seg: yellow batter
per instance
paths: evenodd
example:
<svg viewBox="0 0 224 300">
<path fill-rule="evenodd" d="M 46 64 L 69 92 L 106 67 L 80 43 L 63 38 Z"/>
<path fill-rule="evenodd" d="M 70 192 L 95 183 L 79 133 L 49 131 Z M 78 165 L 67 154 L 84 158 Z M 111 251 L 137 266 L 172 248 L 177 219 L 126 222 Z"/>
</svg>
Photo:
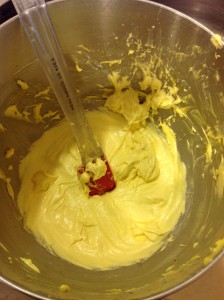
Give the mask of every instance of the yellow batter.
<svg viewBox="0 0 224 300">
<path fill-rule="evenodd" d="M 129 265 L 149 257 L 161 246 L 166 236 L 173 229 L 184 210 L 185 204 L 185 166 L 180 160 L 176 145 L 174 133 L 169 127 L 163 124 L 160 130 L 152 124 L 142 121 L 146 119 L 143 115 L 139 119 L 138 126 L 131 126 L 137 122 L 111 111 L 112 98 L 107 104 L 110 109 L 105 108 L 87 113 L 87 117 L 95 135 L 100 143 L 112 169 L 117 185 L 113 191 L 100 196 L 89 197 L 77 176 L 77 169 L 81 164 L 79 153 L 70 128 L 67 122 L 63 121 L 57 126 L 44 133 L 42 137 L 34 143 L 29 153 L 23 160 L 20 167 L 21 189 L 18 198 L 18 206 L 23 217 L 25 228 L 33 233 L 39 242 L 55 254 L 77 265 L 90 269 L 107 269 Z"/>
</svg>

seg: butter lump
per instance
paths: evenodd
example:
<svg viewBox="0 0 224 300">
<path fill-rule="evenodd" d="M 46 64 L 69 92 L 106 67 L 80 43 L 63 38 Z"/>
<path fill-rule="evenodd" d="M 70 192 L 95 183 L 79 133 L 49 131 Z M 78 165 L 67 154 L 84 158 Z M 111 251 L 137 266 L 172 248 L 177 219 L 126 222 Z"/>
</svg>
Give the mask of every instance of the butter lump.
<svg viewBox="0 0 224 300">
<path fill-rule="evenodd" d="M 213 45 L 214 45 L 216 49 L 221 49 L 223 48 L 223 44 L 222 37 L 218 34 L 213 34 L 211 38 L 211 41 Z"/>
</svg>

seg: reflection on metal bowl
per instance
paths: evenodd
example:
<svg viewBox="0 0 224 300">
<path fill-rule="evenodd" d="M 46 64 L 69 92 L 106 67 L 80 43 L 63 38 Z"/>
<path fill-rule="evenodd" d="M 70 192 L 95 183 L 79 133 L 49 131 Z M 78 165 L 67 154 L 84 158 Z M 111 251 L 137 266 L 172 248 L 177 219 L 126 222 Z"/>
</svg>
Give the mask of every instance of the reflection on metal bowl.
<svg viewBox="0 0 224 300">
<path fill-rule="evenodd" d="M 147 1 L 108 1 L 98 0 L 93 2 L 89 0 L 81 1 L 56 1 L 48 7 L 71 69 L 75 69 L 77 59 L 84 64 L 87 59 L 91 64 L 73 75 L 78 85 L 81 97 L 98 94 L 97 85 L 108 86 L 107 75 L 110 70 L 106 67 L 99 68 L 99 62 L 122 57 L 122 71 L 124 75 L 131 75 L 130 62 L 134 57 L 127 54 L 127 40 L 132 32 L 134 46 L 140 40 L 143 48 L 151 47 L 150 56 L 154 55 L 157 61 L 162 61 L 157 69 L 153 70 L 156 76 L 163 82 L 172 85 L 172 77 L 178 86 L 178 95 L 186 101 L 171 126 L 176 134 L 179 152 L 187 168 L 187 181 L 186 210 L 173 233 L 173 240 L 147 260 L 131 266 L 108 271 L 90 271 L 70 264 L 49 253 L 36 242 L 34 238 L 23 229 L 22 222 L 9 187 L 12 186 L 15 199 L 19 189 L 18 167 L 20 158 L 26 154 L 29 147 L 45 130 L 46 125 L 50 126 L 57 121 L 42 123 L 29 123 L 6 117 L 3 111 L 15 102 L 19 110 L 29 107 L 35 92 L 24 95 L 18 88 L 16 80 L 21 78 L 31 83 L 34 87 L 45 88 L 47 84 L 27 38 L 16 18 L 4 24 L 0 30 L 1 54 L 0 89 L 1 95 L 0 114 L 4 130 L 0 133 L 1 147 L 0 166 L 6 176 L 1 176 L 0 187 L 1 193 L 0 204 L 1 208 L 0 229 L 0 274 L 3 281 L 31 295 L 45 299 L 156 299 L 176 290 L 195 278 L 221 255 L 223 246 L 224 226 L 223 222 L 224 212 L 223 199 L 223 126 L 224 114 L 223 85 L 224 79 L 223 64 L 224 56 L 223 49 L 216 49 L 210 40 L 212 33 L 188 18 L 173 11 Z M 39 267 L 40 273 L 34 272 L 21 263 L 19 257 L 28 257 Z M 15 153 L 10 162 L 14 167 L 13 172 L 9 167 L 9 161 L 5 159 L 5 151 L 9 148 L 15 148 Z M 80 44 L 91 50 L 79 58 L 77 52 L 77 48 Z M 44 109 L 59 110 L 56 101 L 48 101 Z M 72 288 L 68 293 L 62 293 L 58 288 L 64 282 Z M 89 101 L 85 104 L 88 109 L 99 105 L 98 101 Z M 168 78 L 164 70 L 169 70 Z"/>
</svg>

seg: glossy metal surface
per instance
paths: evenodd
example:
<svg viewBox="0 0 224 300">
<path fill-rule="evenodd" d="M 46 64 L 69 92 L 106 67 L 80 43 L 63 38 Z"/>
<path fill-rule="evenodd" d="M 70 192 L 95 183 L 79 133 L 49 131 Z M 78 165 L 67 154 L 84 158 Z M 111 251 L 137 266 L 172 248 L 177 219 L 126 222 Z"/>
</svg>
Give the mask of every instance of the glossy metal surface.
<svg viewBox="0 0 224 300">
<path fill-rule="evenodd" d="M 156 0 L 152 2 L 155 2 L 160 3 L 171 7 L 175 9 L 188 15 L 204 24 L 209 28 L 214 31 L 219 32 L 222 36 L 224 33 L 224 24 L 223 20 L 224 12 L 224 4 L 223 0 Z"/>
<path fill-rule="evenodd" d="M 132 266 L 109 271 L 89 271 L 71 265 L 50 254 L 44 249 L 24 230 L 18 213 L 6 191 L 4 182 L 0 182 L 1 197 L 0 242 L 7 248 L 9 252 L 0 247 L 0 273 L 4 281 L 32 295 L 45 299 L 148 299 L 156 299 L 181 287 L 194 278 L 205 269 L 203 258 L 210 254 L 210 247 L 214 246 L 216 241 L 224 237 L 224 227 L 223 220 L 224 214 L 223 199 L 219 201 L 214 193 L 215 183 L 209 171 L 202 176 L 204 159 L 199 159 L 203 153 L 196 153 L 193 161 L 187 149 L 186 139 L 190 134 L 189 129 L 182 126 L 182 121 L 178 120 L 175 129 L 182 158 L 187 165 L 188 177 L 187 210 L 174 233 L 174 241 L 163 250 L 144 262 Z M 171 66 L 174 77 L 187 82 L 196 101 L 197 107 L 209 125 L 214 126 L 213 118 L 209 113 L 213 109 L 217 120 L 223 120 L 223 104 L 220 100 L 219 93 L 224 90 L 222 84 L 215 81 L 215 70 L 220 69 L 221 83 L 224 79 L 223 66 L 223 50 L 219 51 L 221 58 L 216 61 L 214 57 L 216 50 L 210 42 L 210 33 L 182 16 L 146 1 L 72 1 L 60 2 L 50 6 L 51 17 L 57 29 L 62 46 L 72 66 L 74 65 L 75 50 L 79 44 L 94 50 L 95 67 L 78 77 L 79 87 L 83 96 L 93 93 L 96 88 L 96 83 L 106 84 L 105 77 L 108 70 L 97 68 L 104 49 L 104 59 L 114 59 L 123 54 L 126 40 L 131 31 L 145 43 L 149 38 L 153 40 L 159 49 L 163 49 L 162 56 L 165 64 Z M 17 18 L 0 27 L 0 43 L 5 46 L 0 49 L 2 61 L 0 75 L 1 102 L 0 107 L 1 114 L 8 103 L 8 95 L 17 90 L 15 80 L 20 77 L 31 82 L 39 82 L 43 87 L 47 84 L 39 66 L 31 63 L 36 59 L 25 34 L 21 28 Z M 14 162 L 18 167 L 18 158 L 26 153 L 28 146 L 44 131 L 44 126 L 28 126 L 18 127 L 16 122 L 3 119 L 11 130 L 0 137 L 3 149 L 0 159 L 1 167 L 7 169 L 8 165 L 3 156 L 5 149 L 14 144 L 18 152 Z M 203 82 L 196 82 L 188 72 L 190 67 L 201 63 L 208 65 L 208 90 L 203 91 Z M 184 62 L 171 55 L 172 51 L 176 52 L 175 44 L 179 45 L 178 51 L 184 53 L 196 44 L 204 49 L 203 53 Z M 42 273 L 37 274 L 27 268 L 19 261 L 18 257 L 31 257 Z M 69 284 L 72 291 L 63 295 L 57 288 L 63 283 Z M 16 167 L 12 183 L 17 194 L 19 185 Z M 176 273 L 167 276 L 163 275 L 172 264 Z M 118 36 L 119 43 L 114 43 L 113 35 Z M 191 263 L 188 262 L 196 255 L 200 257 Z M 8 256 L 13 257 L 13 263 L 9 265 Z M 128 72 L 128 60 L 123 69 Z M 27 105 L 24 99 L 20 99 L 23 106 Z M 193 247 L 194 242 L 198 242 L 198 247 Z M 56 103 L 50 103 L 54 109 Z M 180 86 L 180 93 L 184 92 Z M 91 107 L 97 103 L 90 103 Z"/>
</svg>

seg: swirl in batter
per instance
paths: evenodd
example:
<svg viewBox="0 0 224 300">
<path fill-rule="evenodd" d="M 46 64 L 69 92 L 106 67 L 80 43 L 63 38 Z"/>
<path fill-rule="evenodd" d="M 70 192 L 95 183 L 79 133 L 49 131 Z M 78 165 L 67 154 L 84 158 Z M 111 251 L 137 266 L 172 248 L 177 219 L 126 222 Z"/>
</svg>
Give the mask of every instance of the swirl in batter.
<svg viewBox="0 0 224 300">
<path fill-rule="evenodd" d="M 18 205 L 24 221 L 25 228 L 31 232 L 43 246 L 55 254 L 76 265 L 89 269 L 99 269 L 104 270 L 132 264 L 147 258 L 160 248 L 165 238 L 173 229 L 184 211 L 186 183 L 185 178 L 185 166 L 181 161 L 177 150 L 175 133 L 164 123 L 159 130 L 153 123 L 143 122 L 138 126 L 131 126 L 129 121 L 121 115 L 106 108 L 87 112 L 88 121 L 108 160 L 113 172 L 117 186 L 113 191 L 100 196 L 89 197 L 77 176 L 77 169 L 81 164 L 79 153 L 69 125 L 65 120 L 58 125 L 45 132 L 41 138 L 34 143 L 28 154 L 22 161 L 20 168 L 21 187 L 18 198 Z"/>
</svg>

